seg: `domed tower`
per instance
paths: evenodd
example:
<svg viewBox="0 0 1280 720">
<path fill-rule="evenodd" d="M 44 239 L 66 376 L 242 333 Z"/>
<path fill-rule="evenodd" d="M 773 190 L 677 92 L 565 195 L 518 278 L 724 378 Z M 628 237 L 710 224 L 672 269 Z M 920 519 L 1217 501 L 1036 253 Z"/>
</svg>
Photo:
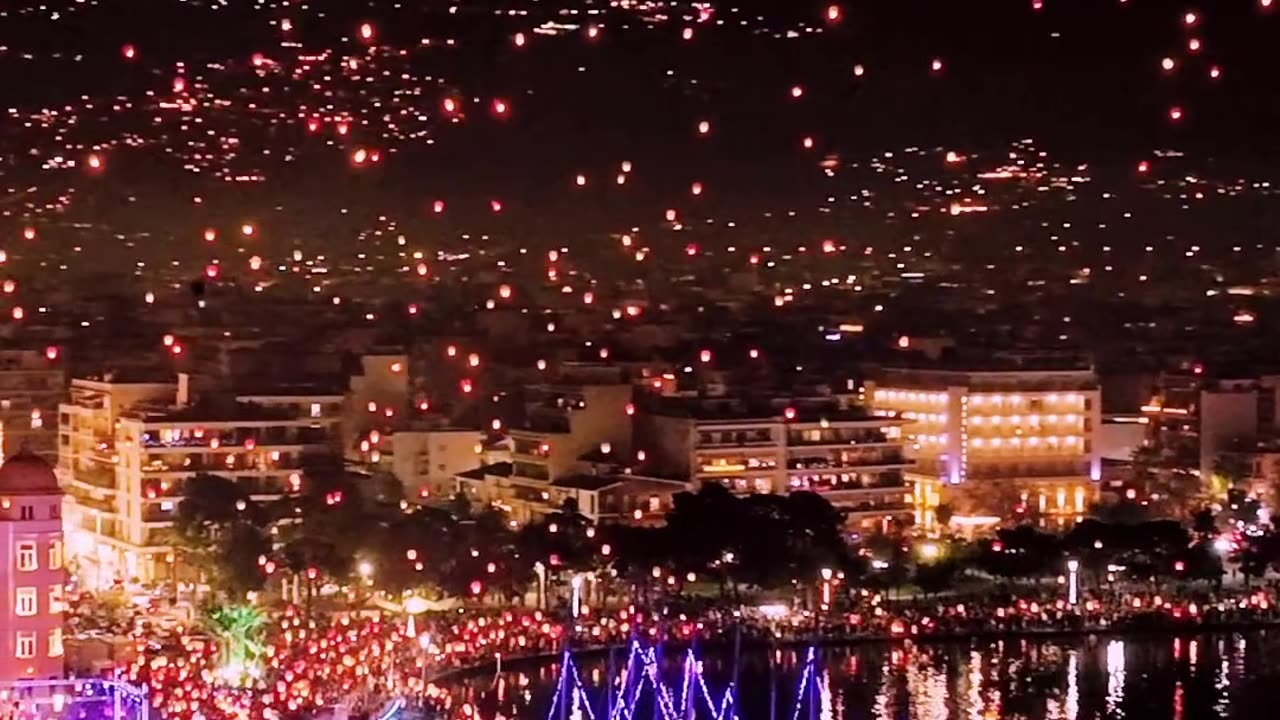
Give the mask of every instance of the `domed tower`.
<svg viewBox="0 0 1280 720">
<path fill-rule="evenodd" d="M 0 466 L 0 583 L 3 587 L 0 596 L 0 680 L 59 678 L 64 673 L 63 632 L 63 593 L 67 578 L 64 562 L 63 531 L 61 515 L 62 493 L 52 468 L 41 458 L 24 450 L 12 456 Z"/>
</svg>

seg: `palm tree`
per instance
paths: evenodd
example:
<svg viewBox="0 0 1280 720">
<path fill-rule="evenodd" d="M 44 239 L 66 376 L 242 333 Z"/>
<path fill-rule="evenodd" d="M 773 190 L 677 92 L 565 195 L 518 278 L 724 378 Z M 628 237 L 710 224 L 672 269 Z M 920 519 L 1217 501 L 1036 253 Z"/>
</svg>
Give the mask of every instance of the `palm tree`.
<svg viewBox="0 0 1280 720">
<path fill-rule="evenodd" d="M 227 605 L 215 607 L 207 613 L 205 623 L 218 638 L 221 646 L 220 671 L 228 682 L 237 685 L 242 684 L 248 675 L 256 669 L 265 650 L 262 637 L 266 624 L 266 618 L 258 608 L 247 605 Z"/>
</svg>

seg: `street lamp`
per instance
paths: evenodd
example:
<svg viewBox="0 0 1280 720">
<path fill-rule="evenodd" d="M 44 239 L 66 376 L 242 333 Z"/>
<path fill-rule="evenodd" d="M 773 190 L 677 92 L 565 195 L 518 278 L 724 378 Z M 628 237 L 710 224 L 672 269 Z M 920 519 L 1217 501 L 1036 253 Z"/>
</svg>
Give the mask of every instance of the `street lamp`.
<svg viewBox="0 0 1280 720">
<path fill-rule="evenodd" d="M 1072 558 L 1067 561 L 1069 589 L 1069 595 L 1068 599 L 1070 604 L 1074 605 L 1078 604 L 1078 582 L 1079 560 Z"/>
<path fill-rule="evenodd" d="M 583 582 L 583 575 L 576 575 L 571 579 L 572 593 L 572 615 L 576 620 L 579 616 L 581 607 L 581 590 Z"/>
</svg>

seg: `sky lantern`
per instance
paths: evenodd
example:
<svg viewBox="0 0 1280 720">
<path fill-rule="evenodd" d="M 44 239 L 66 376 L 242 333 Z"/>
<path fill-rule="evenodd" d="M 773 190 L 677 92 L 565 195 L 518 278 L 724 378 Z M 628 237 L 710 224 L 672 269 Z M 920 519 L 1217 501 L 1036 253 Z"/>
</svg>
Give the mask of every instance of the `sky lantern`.
<svg viewBox="0 0 1280 720">
<path fill-rule="evenodd" d="M 423 262 L 419 262 L 416 267 L 416 272 L 419 276 L 423 276 L 425 277 L 428 273 L 428 266 Z"/>
<path fill-rule="evenodd" d="M 208 264 L 205 269 L 205 274 L 208 278 L 213 279 L 217 278 L 220 273 L 220 267 L 216 264 Z"/>
<path fill-rule="evenodd" d="M 1193 11 L 1189 11 L 1184 14 L 1183 20 L 1186 27 L 1194 27 L 1199 21 L 1199 17 L 1197 13 Z"/>
<path fill-rule="evenodd" d="M 307 121 L 307 130 L 313 133 L 318 130 L 320 125 L 320 121 L 316 118 L 312 118 Z"/>
<path fill-rule="evenodd" d="M 172 82 L 172 88 L 174 93 L 183 93 L 186 89 L 186 80 L 180 76 L 174 78 Z"/>
<path fill-rule="evenodd" d="M 175 342 L 175 336 L 171 334 L 167 334 L 163 336 L 162 341 L 163 345 L 167 347 L 171 347 Z"/>
<path fill-rule="evenodd" d="M 57 359 L 59 355 L 59 347 L 52 345 L 46 347 L 45 352 L 46 358 L 51 361 Z"/>
<path fill-rule="evenodd" d="M 693 27 L 685 27 L 682 31 L 681 35 L 683 40 L 688 41 L 693 38 Z"/>
<path fill-rule="evenodd" d="M 620 164 L 620 168 L 623 173 L 630 173 L 632 169 L 632 164 L 630 160 L 625 160 Z"/>
<path fill-rule="evenodd" d="M 709 122 L 705 120 L 699 122 L 697 127 L 697 131 L 699 135 L 707 135 L 710 131 L 711 126 Z"/>
<path fill-rule="evenodd" d="M 203 235 L 205 242 L 214 242 L 217 236 L 217 231 L 212 228 L 205 228 Z"/>
<path fill-rule="evenodd" d="M 930 68 L 933 73 L 938 73 L 942 71 L 944 66 L 942 58 L 934 58 L 931 62 Z"/>
<path fill-rule="evenodd" d="M 620 173 L 615 176 L 615 181 L 617 185 L 622 185 L 626 183 L 627 175 L 624 173 Z"/>
<path fill-rule="evenodd" d="M 669 209 L 665 211 L 665 218 L 667 222 L 675 222 L 677 217 L 677 212 L 673 209 Z"/>
<path fill-rule="evenodd" d="M 807 136 L 802 139 L 802 146 L 806 149 L 812 149 L 815 143 L 813 138 L 811 136 Z"/>
<path fill-rule="evenodd" d="M 1150 163 L 1144 159 L 1143 161 L 1139 162 L 1137 168 L 1138 172 L 1144 174 L 1150 171 Z"/>
<path fill-rule="evenodd" d="M 685 246 L 685 251 L 686 255 L 690 256 L 694 256 L 698 254 L 699 249 L 697 244 L 691 243 Z"/>
<path fill-rule="evenodd" d="M 1 287 L 5 294 L 10 294 L 14 293 L 17 287 L 17 282 L 11 279 L 6 279 Z"/>
<path fill-rule="evenodd" d="M 513 37 L 513 44 L 517 47 L 524 47 L 526 43 L 526 35 L 522 32 L 517 32 Z"/>
<path fill-rule="evenodd" d="M 703 183 L 694 181 L 691 186 L 691 192 L 694 196 L 698 196 L 702 194 L 703 190 Z"/>
<path fill-rule="evenodd" d="M 128 60 L 133 60 L 136 56 L 137 53 L 136 48 L 133 44 L 126 44 L 122 47 L 121 52 L 123 57 Z"/>
<path fill-rule="evenodd" d="M 502 211 L 503 206 L 500 201 L 495 199 L 490 201 L 490 207 L 492 212 L 497 213 Z"/>
<path fill-rule="evenodd" d="M 502 284 L 498 290 L 499 296 L 503 299 L 509 299 L 512 295 L 512 289 L 510 285 L 506 284 Z"/>
<path fill-rule="evenodd" d="M 457 103 L 455 99 L 451 97 L 446 97 L 441 104 L 446 113 L 454 113 L 457 109 Z"/>
<path fill-rule="evenodd" d="M 432 205 L 432 209 L 435 214 L 439 214 L 443 213 L 445 209 L 445 205 L 444 201 L 440 200 L 435 200 Z"/>
<path fill-rule="evenodd" d="M 838 249 L 834 241 L 830 239 L 822 241 L 822 253 L 833 253 Z"/>
<path fill-rule="evenodd" d="M 799 98 L 803 96 L 804 90 L 802 86 L 798 85 L 794 85 L 790 90 L 790 94 L 792 98 Z"/>
<path fill-rule="evenodd" d="M 787 407 L 784 411 L 784 418 L 789 421 L 796 419 L 797 412 L 794 407 Z"/>
<path fill-rule="evenodd" d="M 585 186 L 586 184 L 586 177 L 582 174 L 578 174 L 575 179 L 575 184 L 580 187 Z"/>
<path fill-rule="evenodd" d="M 855 64 L 853 70 L 855 77 L 862 77 L 865 73 L 865 67 L 861 64 Z"/>
<path fill-rule="evenodd" d="M 262 257 L 255 255 L 250 258 L 249 263 L 250 269 L 255 271 L 260 270 L 263 262 Z"/>
<path fill-rule="evenodd" d="M 827 7 L 825 11 L 825 18 L 828 23 L 833 24 L 840 22 L 843 15 L 842 10 L 839 5 L 833 4 Z"/>
<path fill-rule="evenodd" d="M 1209 73 L 1209 77 L 1212 79 L 1218 79 L 1221 75 L 1221 71 L 1220 67 L 1215 65 L 1210 68 Z"/>
<path fill-rule="evenodd" d="M 1173 70 L 1175 66 L 1175 62 L 1173 58 L 1169 57 L 1162 58 L 1161 65 L 1162 69 L 1167 72 Z"/>
<path fill-rule="evenodd" d="M 25 311 L 21 306 L 17 306 L 12 309 L 12 318 L 15 320 L 22 320 L 25 316 Z"/>
<path fill-rule="evenodd" d="M 371 40 L 374 35 L 374 28 L 371 23 L 365 22 L 360 25 L 359 30 L 359 35 L 362 40 L 367 41 Z"/>
<path fill-rule="evenodd" d="M 1202 48 L 1202 41 L 1198 38 L 1191 38 L 1188 42 L 1188 50 L 1193 53 L 1199 52 Z"/>
<path fill-rule="evenodd" d="M 96 153 L 91 153 L 87 158 L 86 163 L 90 169 L 95 171 L 103 169 L 104 163 L 102 157 Z"/>
<path fill-rule="evenodd" d="M 293 29 L 293 24 L 290 18 L 286 18 L 281 20 L 280 26 L 283 31 L 288 32 Z"/>
<path fill-rule="evenodd" d="M 266 61 L 265 55 L 260 52 L 256 52 L 251 55 L 251 64 L 255 67 L 261 67 Z"/>
<path fill-rule="evenodd" d="M 510 108 L 508 102 L 501 98 L 495 98 L 492 102 L 491 106 L 494 114 L 501 117 L 508 115 Z"/>
<path fill-rule="evenodd" d="M 246 223 L 241 225 L 241 232 L 243 236 L 247 237 L 251 237 L 256 234 L 256 229 L 254 225 L 250 223 Z"/>
<path fill-rule="evenodd" d="M 368 152 L 363 148 L 358 148 L 352 155 L 352 162 L 356 165 L 363 165 L 368 158 Z"/>
<path fill-rule="evenodd" d="M 589 39 L 594 39 L 598 37 L 600 33 L 600 27 L 594 24 L 587 27 L 586 34 Z"/>
<path fill-rule="evenodd" d="M 1179 106 L 1174 106 L 1169 109 L 1168 114 L 1171 121 L 1177 122 L 1182 120 L 1184 115 L 1183 109 Z"/>
<path fill-rule="evenodd" d="M 340 122 L 336 125 L 336 131 L 338 135 L 343 136 L 347 135 L 349 132 L 349 123 L 344 121 Z"/>
<path fill-rule="evenodd" d="M 1039 11 L 1043 9 L 1044 5 L 1044 0 L 1032 0 L 1032 9 L 1035 11 Z"/>
<path fill-rule="evenodd" d="M 699 358 L 700 362 L 705 363 L 711 362 L 712 358 L 712 354 L 711 350 L 705 349 L 700 351 Z"/>
</svg>

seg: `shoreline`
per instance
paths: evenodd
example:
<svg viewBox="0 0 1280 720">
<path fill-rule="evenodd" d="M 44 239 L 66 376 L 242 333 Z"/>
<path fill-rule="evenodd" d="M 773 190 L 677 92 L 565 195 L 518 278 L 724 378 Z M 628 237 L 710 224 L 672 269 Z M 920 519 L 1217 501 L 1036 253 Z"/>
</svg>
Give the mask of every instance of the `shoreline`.
<svg viewBox="0 0 1280 720">
<path fill-rule="evenodd" d="M 768 642 L 757 637 L 742 637 L 740 649 L 757 651 L 770 648 L 849 647 L 909 642 L 919 645 L 929 645 L 990 640 L 1050 639 L 1098 636 L 1148 639 L 1214 633 L 1257 632 L 1280 627 L 1280 618 L 1267 620 L 1226 622 L 1147 628 L 1096 626 L 1080 628 L 972 631 L 910 635 L 877 634 L 852 637 L 831 637 L 791 638 L 775 642 Z M 437 684 L 464 679 L 485 673 L 497 672 L 499 663 L 495 658 L 450 669 L 426 677 L 429 683 Z M 562 654 L 558 651 L 533 653 L 502 658 L 501 665 L 505 669 L 535 666 L 557 660 Z M 610 652 L 625 651 L 629 644 L 587 645 L 573 648 L 572 652 L 575 657 L 597 658 Z M 699 646 L 717 649 L 732 648 L 733 640 L 721 637 L 697 640 Z M 667 641 L 667 647 L 686 649 L 691 643 L 685 641 Z"/>
</svg>

